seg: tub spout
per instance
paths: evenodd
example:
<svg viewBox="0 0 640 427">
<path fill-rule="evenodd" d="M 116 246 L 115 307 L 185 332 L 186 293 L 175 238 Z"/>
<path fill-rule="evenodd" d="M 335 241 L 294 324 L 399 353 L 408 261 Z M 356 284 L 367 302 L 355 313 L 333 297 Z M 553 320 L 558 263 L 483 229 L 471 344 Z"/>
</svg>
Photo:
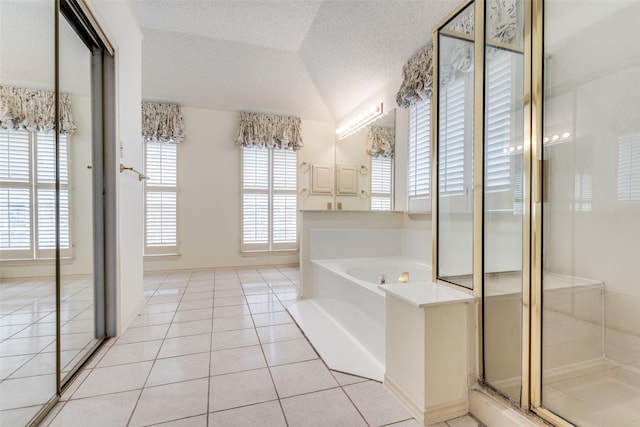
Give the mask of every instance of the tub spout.
<svg viewBox="0 0 640 427">
<path fill-rule="evenodd" d="M 386 283 L 386 276 L 383 274 L 382 273 L 379 277 L 379 284 L 382 285 Z"/>
</svg>

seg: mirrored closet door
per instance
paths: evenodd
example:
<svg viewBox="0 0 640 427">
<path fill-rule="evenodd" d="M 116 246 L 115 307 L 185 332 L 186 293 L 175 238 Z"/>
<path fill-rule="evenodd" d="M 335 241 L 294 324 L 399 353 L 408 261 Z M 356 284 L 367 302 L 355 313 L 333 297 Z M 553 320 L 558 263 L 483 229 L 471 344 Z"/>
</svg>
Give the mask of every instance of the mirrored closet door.
<svg viewBox="0 0 640 427">
<path fill-rule="evenodd" d="M 0 88 L 1 92 L 0 161 L 0 418 L 2 425 L 21 426 L 35 424 L 43 417 L 105 337 L 104 278 L 103 163 L 103 58 L 106 53 L 89 26 L 83 3 L 73 0 L 44 0 L 24 1 L 2 0 L 0 4 Z"/>
<path fill-rule="evenodd" d="M 0 94 L 2 105 L 0 135 L 0 414 L 2 425 L 26 426 L 47 404 L 58 391 L 56 340 L 57 324 L 56 301 L 56 160 L 56 134 L 54 126 L 55 84 L 55 2 L 43 1 L 0 1 Z M 39 110 L 40 114 L 28 114 Z"/>
</svg>

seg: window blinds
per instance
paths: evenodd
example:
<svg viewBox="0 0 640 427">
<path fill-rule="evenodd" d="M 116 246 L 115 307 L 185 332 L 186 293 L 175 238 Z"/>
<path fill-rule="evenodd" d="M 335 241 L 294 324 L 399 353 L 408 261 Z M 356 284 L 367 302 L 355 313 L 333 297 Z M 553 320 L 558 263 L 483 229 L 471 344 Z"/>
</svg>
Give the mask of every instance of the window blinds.
<svg viewBox="0 0 640 427">
<path fill-rule="evenodd" d="M 59 221 L 56 221 L 56 157 L 55 134 L 3 129 L 0 133 L 0 207 L 0 248 L 5 259 L 28 259 L 53 258 L 56 247 L 56 227 L 59 227 L 60 248 L 63 256 L 70 256 L 71 243 L 69 173 L 68 166 L 68 145 L 66 135 L 59 135 Z"/>
<path fill-rule="evenodd" d="M 392 158 L 388 157 L 371 157 L 371 210 L 386 211 L 392 210 Z"/>
<path fill-rule="evenodd" d="M 251 146 L 242 148 L 242 250 L 249 251 L 265 251 L 274 250 L 297 249 L 297 156 L 295 151 Z"/>
<path fill-rule="evenodd" d="M 145 254 L 165 254 L 177 252 L 178 233 L 177 226 L 177 145 L 172 143 L 154 142 L 145 142 L 145 175 L 149 177 L 145 182 Z"/>
<path fill-rule="evenodd" d="M 411 106 L 409 112 L 409 159 L 408 182 L 408 190 L 410 199 L 418 197 L 430 197 L 430 150 L 431 128 L 431 104 L 429 100 L 425 100 L 416 103 Z"/>
</svg>

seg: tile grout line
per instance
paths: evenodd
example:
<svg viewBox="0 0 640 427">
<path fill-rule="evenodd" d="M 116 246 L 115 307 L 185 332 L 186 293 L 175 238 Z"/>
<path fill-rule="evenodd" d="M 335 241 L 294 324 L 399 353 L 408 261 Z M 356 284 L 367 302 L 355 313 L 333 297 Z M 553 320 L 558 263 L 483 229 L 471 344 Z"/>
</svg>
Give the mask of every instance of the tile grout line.
<svg viewBox="0 0 640 427">
<path fill-rule="evenodd" d="M 208 369 L 207 390 L 207 400 L 206 404 L 207 408 L 207 411 L 205 419 L 205 426 L 208 427 L 209 425 L 210 412 L 211 400 L 211 391 L 212 383 L 211 368 L 213 348 L 213 327 L 215 312 L 215 297 L 216 285 L 217 277 L 216 270 L 213 271 L 212 288 L 213 292 L 212 296 L 211 319 L 211 329 L 210 338 L 209 359 Z"/>
<path fill-rule="evenodd" d="M 289 427 L 289 422 L 283 407 L 281 397 L 280 399 L 280 394 L 276 386 L 271 368 L 264 352 L 264 348 L 259 336 L 257 333 L 257 327 L 255 326 L 255 322 L 252 315 L 252 321 L 254 324 L 254 329 L 260 343 L 260 348 L 262 352 L 263 356 L 265 360 L 271 381 L 276 394 L 278 404 L 284 420 L 287 427 Z M 258 269 L 258 272 L 271 291 L 271 286 L 264 279 L 264 277 Z"/>
<path fill-rule="evenodd" d="M 161 344 L 155 357 L 152 362 L 151 368 L 150 368 L 148 373 L 137 397 L 136 402 L 133 408 L 126 424 L 127 427 L 130 426 L 137 408 L 140 402 L 143 392 L 155 365 L 157 358 L 162 347 L 162 344 Z M 171 327 L 171 323 L 166 331 L 162 340 L 163 344 L 169 331 Z M 166 281 L 166 277 L 165 280 L 159 285 L 158 289 Z M 179 302 L 177 307 L 176 305 L 176 313 L 179 306 Z M 175 317 L 175 312 L 172 318 L 172 321 Z M 181 301 L 184 295 L 184 291 L 181 298 Z M 189 281 L 187 279 L 187 287 Z M 147 304 L 145 303 L 145 309 Z M 190 272 L 189 279 L 191 276 Z M 114 345 L 118 342 L 116 341 Z M 166 276 L 169 277 L 169 275 Z"/>
</svg>

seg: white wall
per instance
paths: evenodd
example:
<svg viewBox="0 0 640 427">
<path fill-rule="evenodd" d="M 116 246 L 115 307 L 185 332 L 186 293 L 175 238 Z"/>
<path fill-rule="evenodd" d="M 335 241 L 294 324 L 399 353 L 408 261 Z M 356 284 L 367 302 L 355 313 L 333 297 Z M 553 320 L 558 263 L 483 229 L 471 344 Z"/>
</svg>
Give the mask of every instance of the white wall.
<svg viewBox="0 0 640 427">
<path fill-rule="evenodd" d="M 299 151 L 298 158 L 298 165 L 303 162 L 327 165 L 334 165 L 335 153 L 335 123 L 304 120 L 302 122 L 302 135 L 305 146 Z M 335 208 L 333 195 L 310 195 L 305 199 L 299 199 L 299 210 L 324 210 L 328 209 L 328 203 L 331 203 L 332 208 Z M 311 189 L 310 171 L 306 172 L 299 170 L 298 187 L 299 191 L 304 188 Z"/>
<path fill-rule="evenodd" d="M 123 0 L 87 0 L 87 4 L 115 50 L 116 116 L 116 141 L 106 141 L 110 150 L 116 151 L 121 163 L 142 171 L 141 116 L 141 32 L 127 2 Z M 144 305 L 142 248 L 143 244 L 143 203 L 142 184 L 134 174 L 111 171 L 117 173 L 117 232 L 118 236 L 117 267 L 118 333 L 122 332 L 135 318 Z"/>
<path fill-rule="evenodd" d="M 282 264 L 298 264 L 298 254 L 289 252 L 281 255 L 260 256 L 256 255 L 243 255 L 240 251 L 241 229 L 241 152 L 235 141 L 239 124 L 239 113 L 188 107 L 183 107 L 183 111 L 186 139 L 178 148 L 178 171 L 179 189 L 178 202 L 179 256 L 165 257 L 146 257 L 144 264 L 145 271 L 259 265 Z M 298 153 L 298 162 L 333 163 L 333 143 L 334 127 L 333 123 L 302 120 L 302 135 L 304 146 Z M 332 197 L 310 196 L 306 199 L 299 198 L 299 209 L 324 209 Z M 299 188 L 309 188 L 305 182 L 309 175 L 299 171 Z"/>
</svg>

